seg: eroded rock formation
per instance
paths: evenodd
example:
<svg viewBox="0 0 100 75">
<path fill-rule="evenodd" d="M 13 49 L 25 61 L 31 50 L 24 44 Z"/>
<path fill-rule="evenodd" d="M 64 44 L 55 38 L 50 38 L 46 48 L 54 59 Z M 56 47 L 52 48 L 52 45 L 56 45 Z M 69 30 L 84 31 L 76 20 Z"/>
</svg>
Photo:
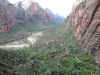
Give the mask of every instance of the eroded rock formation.
<svg viewBox="0 0 100 75">
<path fill-rule="evenodd" d="M 9 32 L 10 31 L 12 27 L 16 25 L 14 19 L 11 15 L 8 14 L 7 5 L 7 1 L 5 0 L 0 0 L 0 33 L 1 33 Z M 4 1 L 4 5 L 3 3 Z"/>
<path fill-rule="evenodd" d="M 52 23 L 56 23 L 58 20 L 58 23 L 63 21 L 64 18 L 60 16 L 56 15 L 52 12 L 50 11 L 52 10 L 47 9 L 43 9 L 38 3 L 32 2 L 26 10 L 25 13 L 26 11 L 26 18 L 30 20 L 31 22 L 31 20 L 35 22 L 38 21 L 38 22 L 49 23 L 47 22 Z"/>
<path fill-rule="evenodd" d="M 0 0 L 0 33 L 3 33 L 11 31 L 11 30 L 13 27 L 13 26 L 22 24 L 26 23 L 30 23 L 28 22 L 35 24 L 35 25 L 38 24 L 42 23 L 45 24 L 50 24 L 48 23 L 54 24 L 58 24 L 62 22 L 63 22 L 64 18 L 60 16 L 56 15 L 55 14 L 50 11 L 52 10 L 47 9 L 43 9 L 39 4 L 35 2 L 31 2 L 27 8 L 24 8 L 23 6 L 23 2 L 19 2 L 18 4 L 14 5 L 10 3 L 6 0 Z"/>
<path fill-rule="evenodd" d="M 38 3 L 32 2 L 28 8 L 26 10 L 26 15 L 27 13 L 26 17 L 27 19 L 34 22 L 38 21 L 39 22 L 48 22 L 49 18 L 48 13 L 42 8 L 41 7 Z"/>
<path fill-rule="evenodd" d="M 76 8 L 75 8 L 73 12 L 74 14 L 72 18 L 73 19 L 72 22 L 73 20 L 73 25 L 77 27 L 76 33 L 75 34 L 79 43 L 83 49 L 89 51 L 89 53 L 90 53 L 95 56 L 95 58 L 98 64 L 99 62 L 100 64 L 100 57 L 99 59 L 100 55 L 97 53 L 100 53 L 100 0 L 84 0 L 80 3 L 79 4 Z"/>
</svg>

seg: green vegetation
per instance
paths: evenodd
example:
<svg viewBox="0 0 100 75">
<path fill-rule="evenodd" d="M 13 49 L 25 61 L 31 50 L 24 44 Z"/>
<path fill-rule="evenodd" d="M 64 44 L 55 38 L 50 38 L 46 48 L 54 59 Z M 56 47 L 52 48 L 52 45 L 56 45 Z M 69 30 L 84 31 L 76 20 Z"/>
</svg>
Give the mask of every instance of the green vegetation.
<svg viewBox="0 0 100 75">
<path fill-rule="evenodd" d="M 45 42 L 43 43 L 39 43 L 43 41 L 38 41 L 38 42 L 34 48 L 28 48 L 20 49 L 16 51 L 8 51 L 2 50 L 3 53 L 0 53 L 0 59 L 1 59 L 0 63 L 5 63 L 3 64 L 7 66 L 7 68 L 5 66 L 5 69 L 9 70 L 9 73 L 11 73 L 6 75 L 15 75 L 13 74 L 20 75 L 100 75 L 99 68 L 97 70 L 96 66 L 97 66 L 95 62 L 94 61 L 93 57 L 88 55 L 88 53 L 81 49 L 79 45 L 78 45 L 72 32 L 70 28 L 65 29 L 65 31 L 62 29 L 64 28 L 63 26 L 59 32 L 60 35 L 59 36 L 55 36 L 58 35 L 58 31 L 57 33 L 52 33 L 55 31 L 57 31 L 57 29 L 54 29 L 54 31 L 51 30 L 51 35 L 45 36 L 49 33 L 46 31 L 45 33 L 47 32 L 43 38 L 42 36 L 42 39 L 47 37 L 47 38 L 51 36 L 52 34 L 51 39 L 44 40 Z M 53 39 L 53 41 L 51 41 L 47 42 L 47 40 L 51 40 Z M 2 66 L 0 64 L 0 69 L 3 69 L 2 68 Z M 8 67 L 11 66 L 10 70 Z M 2 71 L 0 70 L 0 74 Z M 54 35 L 54 39 L 53 37 Z M 50 34 L 50 31 L 49 32 Z M 61 33 L 63 34 L 60 34 Z M 6 52 L 3 52 L 4 51 Z"/>
<path fill-rule="evenodd" d="M 28 23 L 22 24 L 18 24 L 12 29 L 13 30 L 7 33 L 0 33 L 0 44 L 8 43 L 9 42 L 22 39 L 28 36 L 30 36 L 30 32 L 34 33 L 37 32 L 47 30 L 49 28 L 51 28 L 55 25 L 42 24 L 38 24 L 40 23 L 36 24 L 27 22 Z"/>
</svg>

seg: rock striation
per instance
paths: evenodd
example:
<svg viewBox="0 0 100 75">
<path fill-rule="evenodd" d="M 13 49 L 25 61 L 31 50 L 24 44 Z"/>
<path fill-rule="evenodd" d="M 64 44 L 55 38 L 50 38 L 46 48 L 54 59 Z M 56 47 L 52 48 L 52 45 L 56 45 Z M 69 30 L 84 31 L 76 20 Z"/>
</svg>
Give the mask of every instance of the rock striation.
<svg viewBox="0 0 100 75">
<path fill-rule="evenodd" d="M 100 0 L 81 0 L 81 1 L 73 10 L 73 15 L 72 20 L 73 24 L 71 24 L 77 28 L 75 35 L 79 43 L 83 49 L 87 51 L 91 54 L 94 55 L 97 62 L 98 63 L 100 63 L 100 54 L 99 56 L 100 50 Z"/>
</svg>

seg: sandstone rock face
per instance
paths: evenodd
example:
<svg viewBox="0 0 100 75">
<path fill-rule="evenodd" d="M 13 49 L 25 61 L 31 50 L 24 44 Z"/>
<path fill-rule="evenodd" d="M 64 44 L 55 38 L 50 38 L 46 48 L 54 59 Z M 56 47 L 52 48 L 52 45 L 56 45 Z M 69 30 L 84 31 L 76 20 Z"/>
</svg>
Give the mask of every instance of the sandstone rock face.
<svg viewBox="0 0 100 75">
<path fill-rule="evenodd" d="M 32 2 L 28 8 L 27 8 L 25 12 L 26 12 L 26 18 L 31 21 L 36 22 L 36 21 L 41 22 L 39 21 L 44 22 L 48 22 L 48 17 L 49 19 L 47 12 L 42 8 L 40 8 L 42 7 L 38 5 L 40 4 L 33 2 Z"/>
<path fill-rule="evenodd" d="M 10 16 L 12 16 L 16 23 L 17 24 L 24 24 L 25 16 L 25 14 L 24 16 L 25 12 L 23 8 L 20 8 L 17 6 L 12 5 L 14 4 L 8 3 L 7 8 L 8 10 L 7 11 Z M 13 12 L 13 13 L 12 14 L 12 12 Z"/>
<path fill-rule="evenodd" d="M 12 28 L 12 27 L 16 25 L 13 17 L 8 14 L 8 13 L 7 6 L 6 8 L 7 3 L 3 4 L 5 5 L 1 4 L 1 3 L 5 1 L 5 0 L 4 1 L 0 0 L 0 34 L 1 33 L 9 32 Z"/>
<path fill-rule="evenodd" d="M 21 2 L 19 2 L 17 6 L 15 6 L 7 1 L 8 0 L 0 0 L 0 33 L 3 33 L 11 31 L 12 28 L 17 24 L 17 25 L 24 24 L 26 22 L 30 22 L 36 24 L 40 23 L 44 23 L 49 24 L 47 23 L 52 23 L 54 24 L 57 20 L 59 24 L 60 20 L 61 20 L 63 19 L 59 16 L 55 15 L 49 10 L 48 10 L 41 8 L 41 7 L 38 3 L 32 2 L 29 6 L 28 8 L 24 9 L 23 7 L 23 3 Z"/>
<path fill-rule="evenodd" d="M 97 60 L 100 60 L 99 56 L 100 58 L 100 55 L 97 53 L 100 53 L 100 0 L 83 0 L 74 10 L 74 12 L 73 10 L 74 15 L 72 19 L 73 19 L 72 22 L 73 20 L 73 25 L 77 27 L 77 29 L 75 34 L 79 43 L 83 49 L 89 51 L 89 53 L 92 53 L 94 55 L 97 62 L 98 63 L 100 63 L 100 61 Z"/>
<path fill-rule="evenodd" d="M 8 13 L 13 16 L 16 15 L 18 10 L 17 9 L 13 4 L 10 3 L 7 5 Z M 12 12 L 13 12 L 13 13 L 12 14 Z"/>
<path fill-rule="evenodd" d="M 61 20 L 62 22 L 63 18 L 59 16 L 54 14 L 55 13 L 50 12 L 52 11 L 48 9 L 45 9 L 41 8 L 41 7 L 38 3 L 32 2 L 28 8 L 27 8 L 25 12 L 26 12 L 26 18 L 31 21 L 36 22 L 36 21 L 46 23 L 50 22 L 48 23 L 56 23 L 54 22 L 59 21 L 58 24 L 60 21 Z"/>
<path fill-rule="evenodd" d="M 27 13 L 31 15 L 32 17 L 35 13 L 36 15 L 36 13 L 39 9 L 39 7 L 37 3 L 31 3 L 31 4 L 27 10 Z"/>
</svg>

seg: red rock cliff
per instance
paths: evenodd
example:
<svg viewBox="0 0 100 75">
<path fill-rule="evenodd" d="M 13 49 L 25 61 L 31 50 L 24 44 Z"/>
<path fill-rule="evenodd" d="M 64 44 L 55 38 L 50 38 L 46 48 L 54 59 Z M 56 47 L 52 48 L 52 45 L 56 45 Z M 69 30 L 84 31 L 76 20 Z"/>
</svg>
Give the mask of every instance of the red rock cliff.
<svg viewBox="0 0 100 75">
<path fill-rule="evenodd" d="M 81 0 L 83 1 L 79 3 L 76 7 L 75 9 L 74 7 L 72 20 L 73 24 L 71 24 L 77 27 L 76 33 L 75 34 L 79 43 L 83 49 L 89 51 L 89 53 L 93 54 L 94 55 L 97 62 L 98 63 L 100 63 L 100 54 L 99 56 L 100 50 L 100 0 Z"/>
<path fill-rule="evenodd" d="M 4 0 L 0 0 L 0 33 L 2 33 L 9 32 L 12 28 L 12 27 L 16 25 L 14 19 L 11 15 L 8 14 L 7 3 L 9 1 Z"/>
</svg>

